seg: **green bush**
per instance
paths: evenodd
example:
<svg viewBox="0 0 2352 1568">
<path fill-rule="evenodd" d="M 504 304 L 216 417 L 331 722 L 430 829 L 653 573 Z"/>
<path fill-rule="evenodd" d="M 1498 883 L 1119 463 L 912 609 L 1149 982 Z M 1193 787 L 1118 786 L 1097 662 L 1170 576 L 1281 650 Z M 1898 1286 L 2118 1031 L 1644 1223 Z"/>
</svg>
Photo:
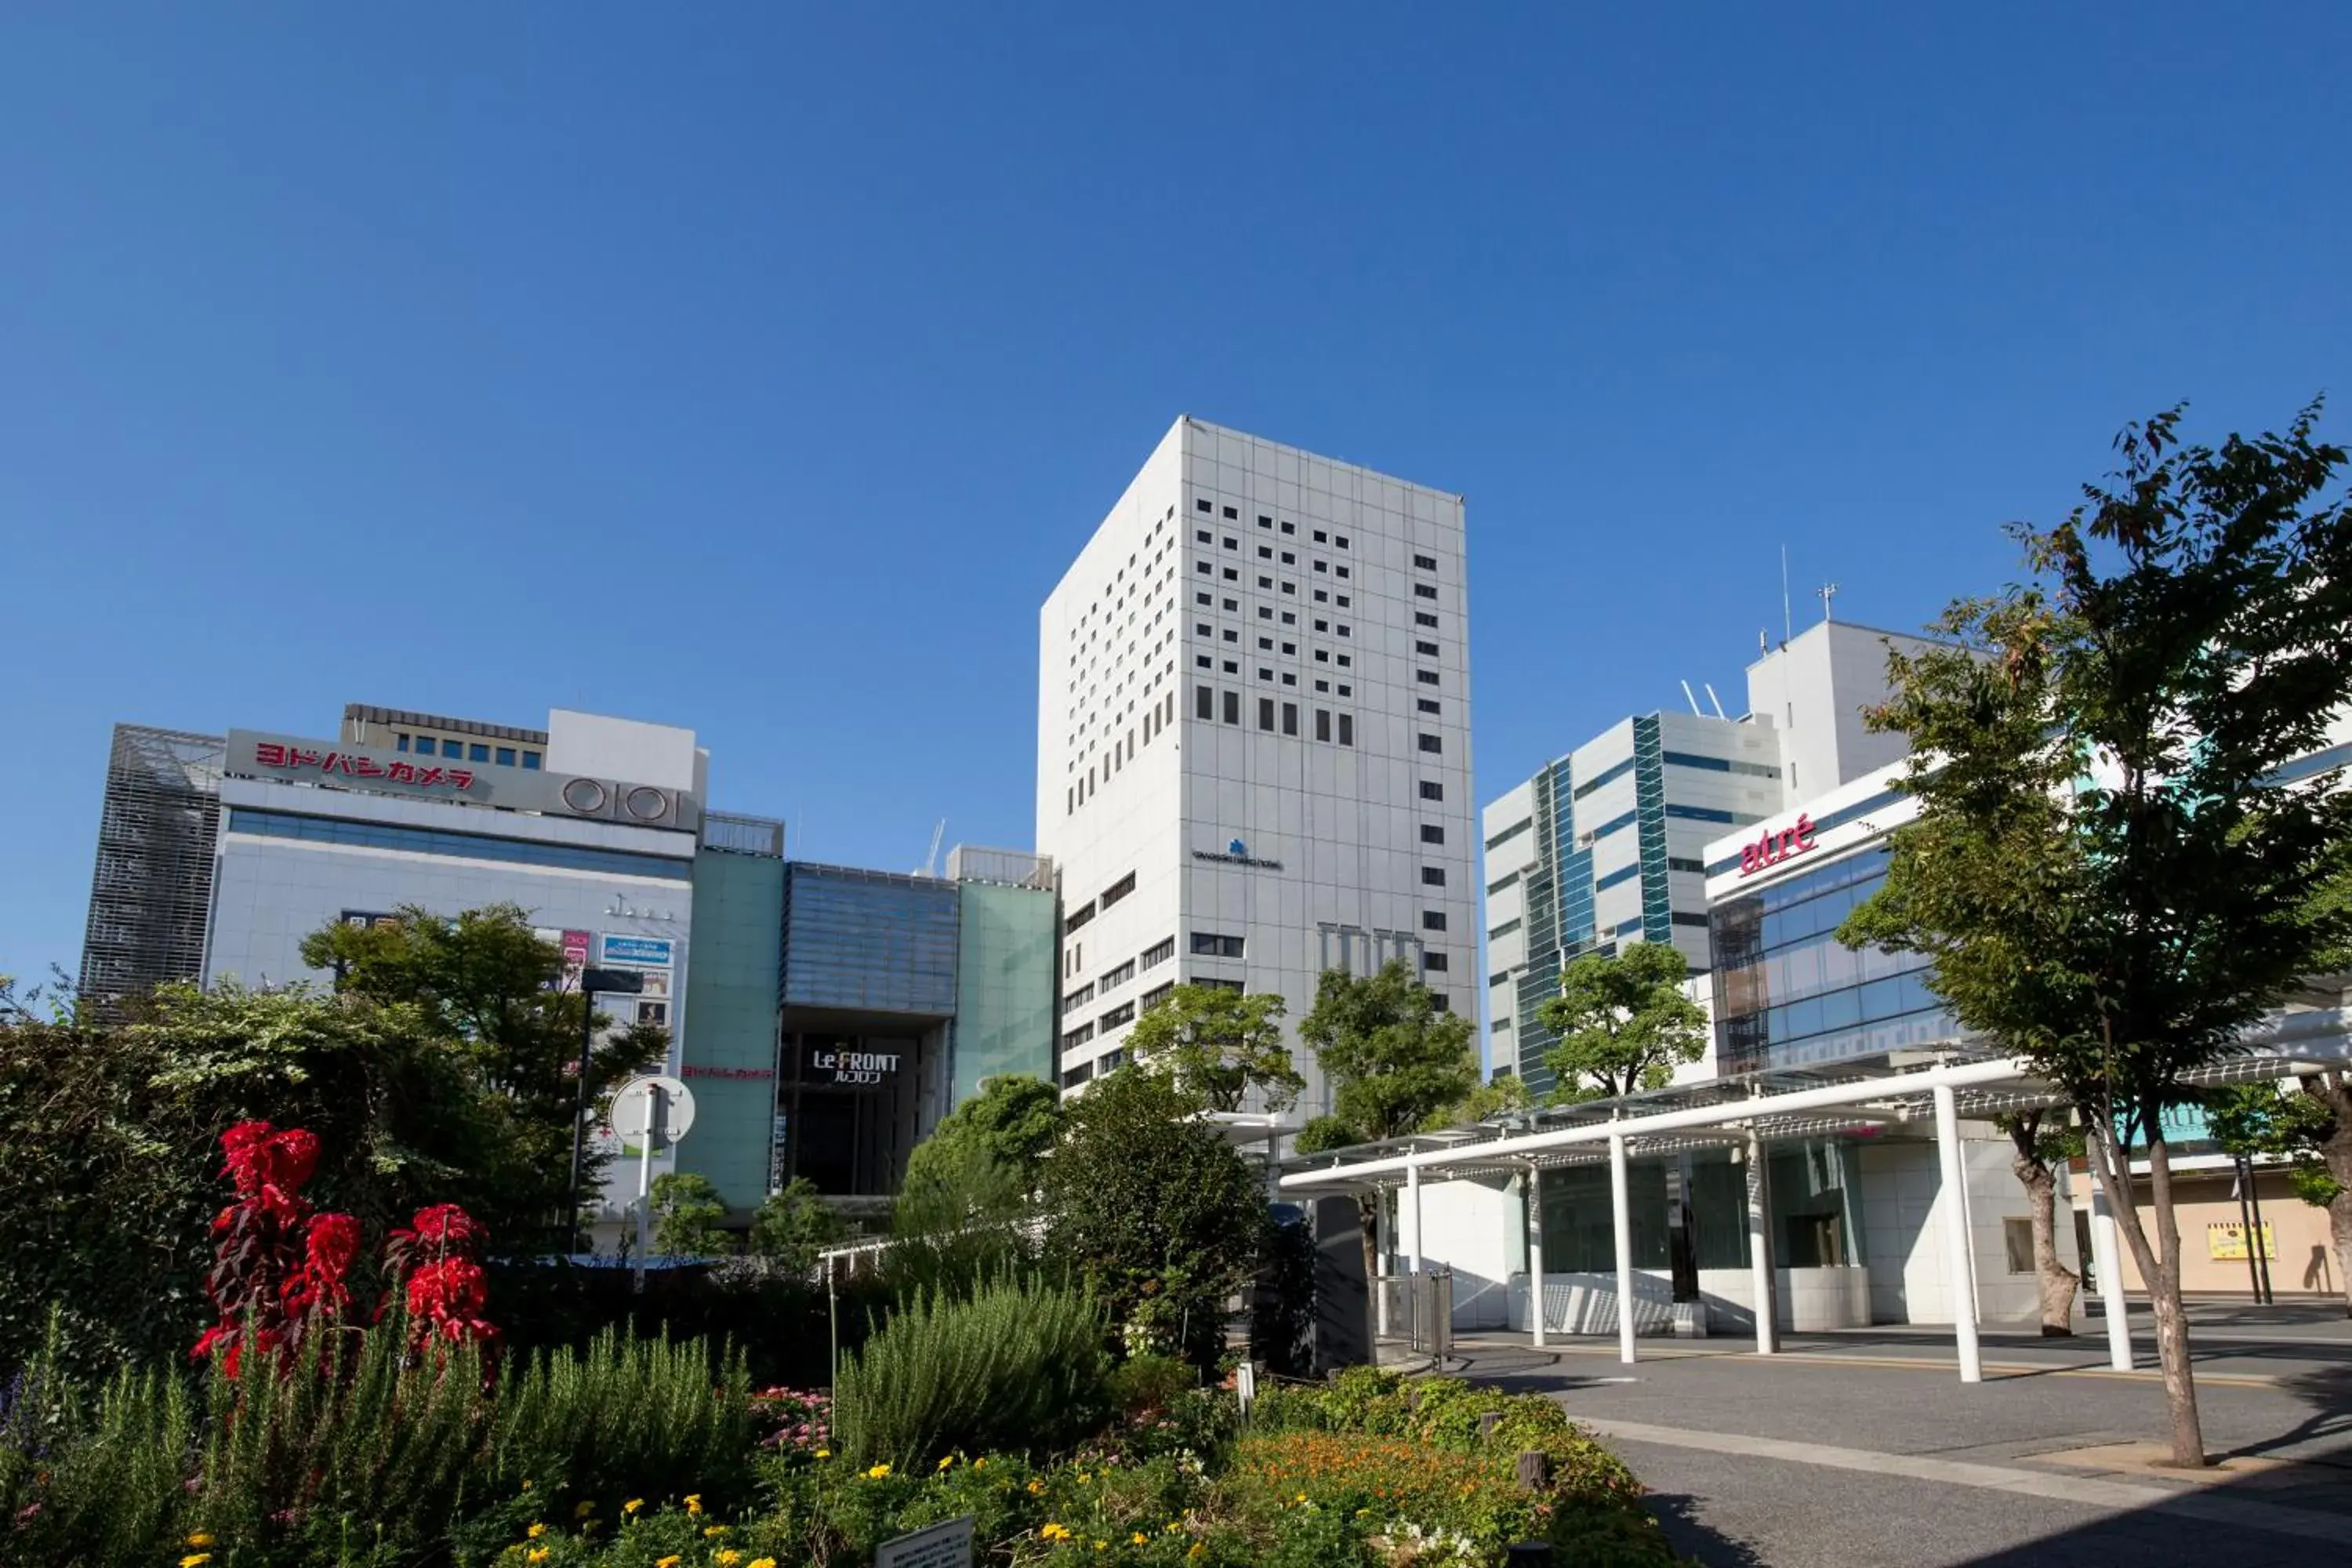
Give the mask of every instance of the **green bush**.
<svg viewBox="0 0 2352 1568">
<path fill-rule="evenodd" d="M 1183 1393 L 1199 1385 L 1199 1376 L 1194 1368 L 1178 1358 L 1145 1353 L 1132 1357 L 1112 1369 L 1108 1383 L 1109 1394 L 1117 1408 L 1130 1415 L 1169 1409 Z"/>
<path fill-rule="evenodd" d="M 860 1353 L 845 1357 L 835 1390 L 835 1449 L 858 1468 L 886 1463 L 904 1470 L 956 1452 L 1045 1453 L 1066 1447 L 1098 1427 L 1106 1405 L 1102 1315 L 1090 1296 L 1034 1280 L 998 1279 L 961 1300 L 937 1289 L 915 1293 L 872 1334 Z"/>
</svg>

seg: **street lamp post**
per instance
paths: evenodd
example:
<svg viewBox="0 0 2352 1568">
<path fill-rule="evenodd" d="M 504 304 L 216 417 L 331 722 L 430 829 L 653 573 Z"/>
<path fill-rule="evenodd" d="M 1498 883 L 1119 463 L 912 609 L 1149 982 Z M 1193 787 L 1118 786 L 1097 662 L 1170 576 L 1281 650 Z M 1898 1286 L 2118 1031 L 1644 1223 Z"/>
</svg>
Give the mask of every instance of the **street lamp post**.
<svg viewBox="0 0 2352 1568">
<path fill-rule="evenodd" d="M 579 1057 L 575 1070 L 576 1085 L 575 1117 L 570 1170 L 566 1242 L 567 1254 L 577 1245 L 586 1120 L 589 1107 L 589 1083 L 595 1015 L 594 999 L 598 994 L 640 994 L 644 977 L 638 971 L 587 968 L 581 973 L 580 993 L 583 1002 L 583 1020 Z"/>
</svg>

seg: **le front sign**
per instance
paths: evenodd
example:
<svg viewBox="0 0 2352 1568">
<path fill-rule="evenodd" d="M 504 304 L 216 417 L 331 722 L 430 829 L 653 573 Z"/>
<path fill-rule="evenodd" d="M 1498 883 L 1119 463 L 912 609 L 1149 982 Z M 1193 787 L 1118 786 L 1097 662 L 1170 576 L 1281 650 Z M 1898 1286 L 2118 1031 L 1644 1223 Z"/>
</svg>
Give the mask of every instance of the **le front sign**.
<svg viewBox="0 0 2352 1568">
<path fill-rule="evenodd" d="M 1813 822 L 1809 814 L 1801 814 L 1793 826 L 1764 833 L 1757 840 L 1742 846 L 1739 876 L 1748 877 L 1777 865 L 1796 855 L 1809 851 L 1818 847 Z"/>
</svg>

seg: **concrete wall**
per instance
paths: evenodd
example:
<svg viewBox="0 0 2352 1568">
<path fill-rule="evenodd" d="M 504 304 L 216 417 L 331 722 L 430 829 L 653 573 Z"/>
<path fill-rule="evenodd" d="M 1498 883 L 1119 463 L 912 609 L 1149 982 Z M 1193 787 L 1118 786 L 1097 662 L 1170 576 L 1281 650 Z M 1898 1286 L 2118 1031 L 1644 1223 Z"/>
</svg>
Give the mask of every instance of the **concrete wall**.
<svg viewBox="0 0 2352 1568">
<path fill-rule="evenodd" d="M 1864 1247 L 1870 1284 L 1870 1321 L 1887 1323 L 1951 1323 L 1954 1320 L 1945 1229 L 1948 1209 L 1943 1194 L 1937 1146 L 1931 1139 L 1903 1139 L 1862 1144 Z M 2038 1281 L 2032 1273 L 2010 1274 L 2005 1226 L 2010 1218 L 2030 1219 L 2028 1197 L 2010 1169 L 2011 1146 L 2005 1135 L 1963 1137 L 1962 1148 L 1979 1321 L 1991 1326 L 2030 1327 L 2040 1322 Z M 2067 1198 L 2061 1192 L 2056 1238 L 2060 1259 L 2079 1272 L 2080 1261 Z M 1984 1134 L 1991 1131 L 1981 1124 L 1963 1124 Z"/>
<path fill-rule="evenodd" d="M 1869 1321 L 1868 1273 L 1858 1267 L 1776 1270 L 1775 1285 L 1776 1322 L 1783 1331 L 1810 1332 L 1860 1326 Z M 1617 1279 L 1612 1273 L 1549 1274 L 1544 1279 L 1548 1332 L 1564 1335 L 1608 1335 L 1619 1330 Z M 1752 1334 L 1754 1323 L 1752 1275 L 1746 1269 L 1699 1270 L 1700 1293 L 1710 1334 Z M 1645 1269 L 1634 1271 L 1634 1321 L 1639 1334 L 1669 1332 L 1672 1310 L 1672 1285 L 1669 1271 Z M 1531 1333 L 1528 1278 L 1522 1273 L 1509 1281 L 1509 1330 Z"/>
<path fill-rule="evenodd" d="M 1454 1270 L 1454 1322 L 1457 1331 L 1501 1328 L 1508 1321 L 1510 1280 L 1524 1267 L 1523 1202 L 1516 1180 L 1425 1183 L 1420 1192 L 1421 1222 L 1427 1242 L 1419 1253 L 1425 1266 L 1444 1265 Z M 1413 1257 L 1417 1241 L 1412 1201 L 1402 1191 L 1397 1195 L 1400 1256 Z"/>
<path fill-rule="evenodd" d="M 2257 1189 L 2274 1251 L 2270 1270 L 2272 1289 L 2277 1296 L 2307 1295 L 2341 1298 L 2344 1288 L 2331 1238 L 2326 1211 L 2303 1203 L 2294 1193 L 2283 1171 L 2259 1173 Z M 2227 1170 L 2181 1172 L 2175 1168 L 2175 1213 L 2181 1241 L 2183 1289 L 2189 1292 L 2252 1293 L 2245 1258 L 2214 1258 L 2215 1226 L 2240 1227 L 2242 1223 L 2231 1173 Z M 2127 1246 L 2118 1234 L 2117 1242 L 2126 1289 L 2138 1292 L 2146 1288 Z M 2074 1179 L 2086 1209 L 2095 1178 L 2085 1175 Z M 2154 1231 L 2153 1204 L 2141 1204 L 2142 1223 Z M 2071 1217 L 2062 1209 L 2062 1227 L 2071 1230 Z"/>
</svg>

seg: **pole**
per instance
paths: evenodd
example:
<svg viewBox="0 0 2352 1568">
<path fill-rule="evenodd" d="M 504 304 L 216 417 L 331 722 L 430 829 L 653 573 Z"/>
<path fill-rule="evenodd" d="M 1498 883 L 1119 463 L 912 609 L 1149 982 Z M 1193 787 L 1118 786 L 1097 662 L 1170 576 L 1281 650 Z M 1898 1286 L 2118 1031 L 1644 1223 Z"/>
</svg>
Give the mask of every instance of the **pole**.
<svg viewBox="0 0 2352 1568">
<path fill-rule="evenodd" d="M 2258 1235 L 2251 1206 L 2252 1179 L 2251 1160 L 2241 1152 L 2235 1156 L 2238 1200 L 2241 1212 L 2242 1234 L 2246 1239 L 2246 1260 L 2252 1298 L 2255 1304 L 2262 1304 L 2263 1300 L 2260 1266 L 2257 1260 Z"/>
<path fill-rule="evenodd" d="M 838 1358 L 839 1354 L 836 1275 L 837 1258 L 827 1258 L 824 1261 L 826 1274 L 829 1332 L 831 1353 L 831 1377 L 828 1389 L 837 1389 Z"/>
<path fill-rule="evenodd" d="M 1964 1173 L 1954 1092 L 1948 1084 L 1937 1084 L 1933 1091 L 1942 1185 L 1946 1199 L 1944 1217 L 1947 1237 L 1948 1289 L 1952 1306 L 1961 1382 L 1967 1384 L 1981 1383 L 1982 1375 L 1974 1298 L 1971 1251 L 1964 1194 Z"/>
<path fill-rule="evenodd" d="M 1409 1252 L 1405 1255 L 1410 1266 L 1407 1273 L 1417 1276 L 1424 1268 L 1424 1238 L 1423 1233 L 1423 1214 L 1421 1199 L 1420 1168 L 1416 1163 L 1408 1166 L 1407 1174 L 1412 1213 L 1412 1233 Z"/>
<path fill-rule="evenodd" d="M 580 1053 L 575 1070 L 576 1086 L 574 1126 L 571 1158 L 564 1251 L 569 1255 L 578 1245 L 585 1124 L 589 1103 L 589 1066 L 592 1048 L 594 1012 L 593 998 L 587 987 L 585 969 L 583 965 L 580 992 L 583 1012 Z"/>
<path fill-rule="evenodd" d="M 647 1125 L 640 1139 L 640 1169 L 637 1195 L 636 1238 L 633 1290 L 641 1293 L 644 1288 L 646 1261 L 650 1244 L 650 1169 L 654 1141 L 665 1123 L 665 1091 L 657 1080 L 651 1085 L 648 1096 Z"/>
<path fill-rule="evenodd" d="M 1636 1359 L 1634 1301 L 1634 1273 L 1632 1256 L 1628 1156 L 1625 1138 L 1621 1133 L 1610 1139 L 1613 1237 L 1615 1245 L 1621 1363 L 1633 1364 Z"/>
<path fill-rule="evenodd" d="M 1392 1269 L 1391 1256 L 1393 1241 L 1393 1226 L 1389 1217 L 1389 1193 L 1383 1188 L 1374 1187 L 1373 1278 L 1367 1282 L 1374 1297 L 1376 1339 L 1386 1339 L 1391 1333 L 1391 1319 L 1387 1277 Z"/>
<path fill-rule="evenodd" d="M 2122 1247 L 2105 1191 L 2094 1178 L 2092 1192 L 2092 1223 L 2093 1261 L 2102 1300 L 2112 1371 L 2130 1372 L 2135 1366 L 2121 1265 Z"/>
<path fill-rule="evenodd" d="M 1546 1301 L 1544 1277 L 1540 1167 L 1531 1163 L 1528 1168 L 1528 1184 L 1527 1216 L 1531 1302 L 1532 1342 L 1536 1348 L 1544 1348 L 1547 1342 Z"/>
<path fill-rule="evenodd" d="M 1759 1132 L 1751 1125 L 1745 1152 L 1747 1163 L 1747 1209 L 1756 1353 L 1769 1356 L 1776 1352 L 1776 1276 L 1770 1238 L 1769 1172 L 1765 1146 Z"/>
<path fill-rule="evenodd" d="M 2264 1232 L 2256 1173 L 2251 1156 L 2246 1158 L 2246 1186 L 2251 1205 L 2252 1246 L 2249 1248 L 2259 1256 L 2261 1266 L 2261 1301 L 2265 1305 L 2275 1304 L 2270 1268 L 2269 1245 Z"/>
</svg>

